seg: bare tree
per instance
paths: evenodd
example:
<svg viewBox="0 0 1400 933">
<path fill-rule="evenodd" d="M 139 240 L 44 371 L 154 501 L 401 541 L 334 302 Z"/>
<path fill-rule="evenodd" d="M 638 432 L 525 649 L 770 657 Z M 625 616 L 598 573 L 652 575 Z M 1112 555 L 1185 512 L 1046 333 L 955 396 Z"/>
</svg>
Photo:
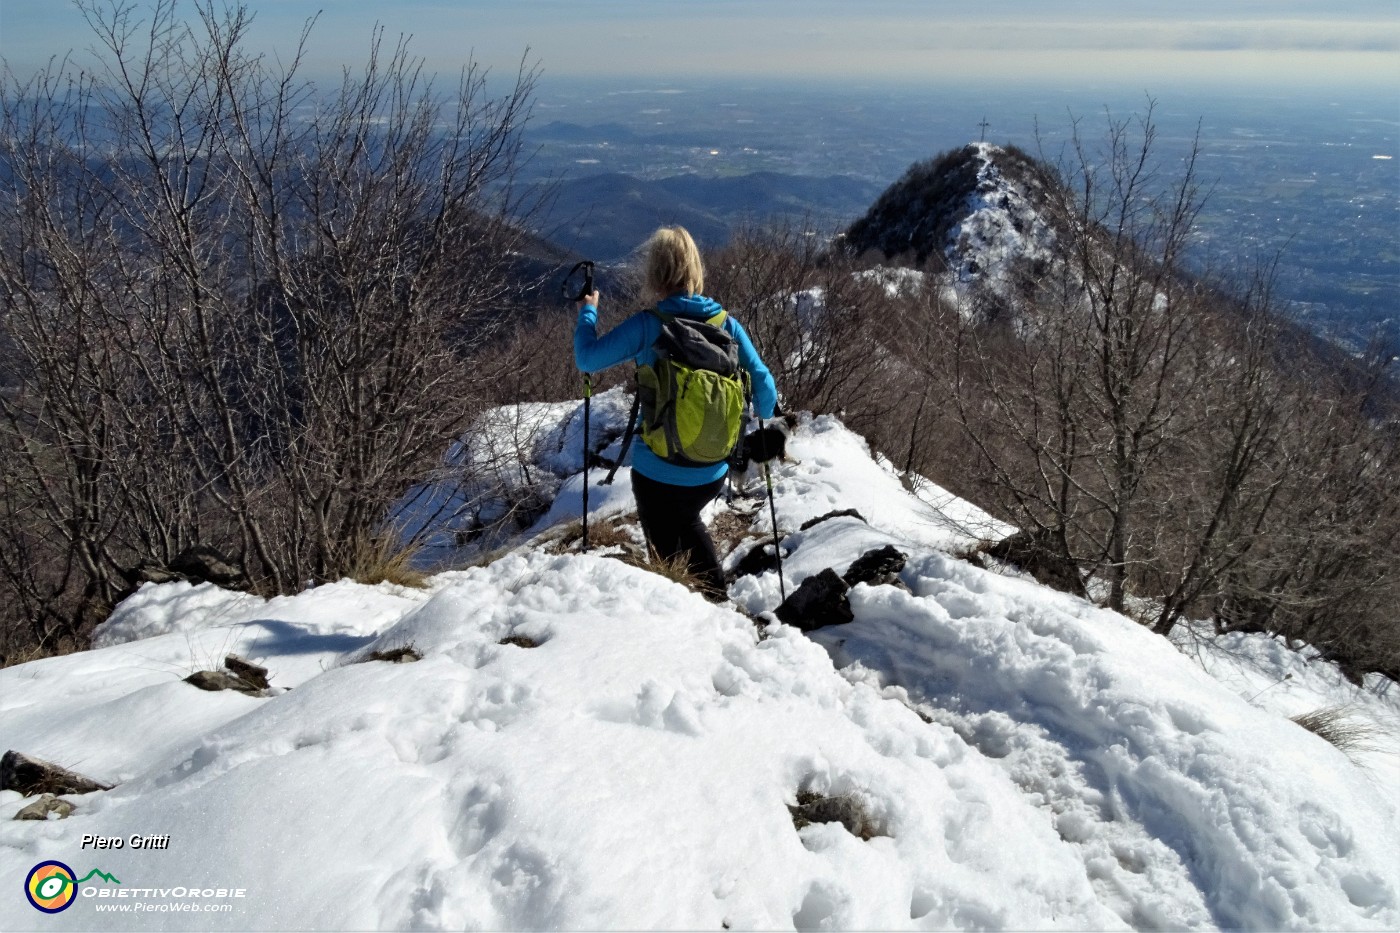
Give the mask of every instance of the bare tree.
<svg viewBox="0 0 1400 933">
<path fill-rule="evenodd" d="M 1090 412 L 1079 428 L 1094 453 L 1091 459 L 1092 482 L 1080 485 L 1102 526 L 1102 556 L 1095 558 L 1109 580 L 1109 606 L 1123 609 L 1142 483 L 1183 413 L 1183 403 L 1199 383 L 1200 373 L 1178 365 L 1196 319 L 1183 261 L 1200 202 L 1195 174 L 1196 148 L 1194 144 L 1178 175 L 1163 192 L 1156 164 L 1155 131 L 1150 103 L 1146 114 L 1134 122 L 1110 120 L 1104 152 L 1092 153 L 1076 127 L 1073 158 L 1062 185 L 1074 200 L 1061 202 L 1060 229 L 1070 229 L 1069 259 L 1052 294 L 1062 316 L 1084 315 L 1087 358 L 1083 387 Z"/>
<path fill-rule="evenodd" d="M 1250 628 L 1308 641 L 1357 670 L 1400 670 L 1400 649 L 1381 608 L 1397 594 L 1396 392 L 1380 364 L 1367 371 L 1311 341 L 1281 315 L 1272 289 L 1274 263 L 1266 263 L 1240 284 L 1186 269 L 1185 258 L 1199 204 L 1195 147 L 1164 177 L 1150 109 L 1136 122 L 1110 120 L 1102 150 L 1092 150 L 1076 130 L 1051 221 L 1060 242 L 1060 262 L 1027 270 L 1019 298 L 987 294 L 987 313 L 969 315 L 957 326 L 952 358 L 958 419 L 978 456 L 982 500 L 1023 529 L 1031 553 L 1103 583 L 1107 605 L 1124 611 L 1130 593 L 1142 598 L 1134 610 L 1163 635 L 1191 616 L 1215 614 L 1223 628 Z"/>
<path fill-rule="evenodd" d="M 1272 297 L 1273 265 L 1258 271 L 1243 296 L 1226 300 L 1218 290 L 1210 293 L 1221 304 L 1213 311 L 1208 303 L 1188 351 L 1190 369 L 1202 375 L 1194 381 L 1189 413 L 1167 445 L 1160 470 L 1147 481 L 1143 524 L 1151 533 L 1136 578 L 1139 589 L 1157 602 L 1153 629 L 1164 636 L 1192 610 L 1208 606 L 1237 566 L 1250 557 L 1260 540 L 1260 532 L 1275 510 L 1292 466 L 1284 444 L 1293 420 L 1295 393 L 1275 361 L 1284 327 Z"/>
<path fill-rule="evenodd" d="M 1265 416 L 1244 410 L 1259 393 L 1252 389 L 1224 399 L 1217 390 L 1221 374 L 1249 389 L 1263 379 L 1265 344 L 1244 342 L 1241 357 L 1222 363 L 1210 327 L 1232 301 L 1189 274 L 1184 262 L 1200 203 L 1194 143 L 1170 174 L 1163 169 L 1150 102 L 1146 114 L 1134 120 L 1109 119 L 1101 148 L 1092 147 L 1076 124 L 1059 185 L 1048 187 L 1050 222 L 1059 239 L 1059 262 L 1026 270 L 1018 316 L 966 321 L 960 329 L 955 359 L 959 418 L 982 459 L 992 499 L 1050 558 L 1104 580 L 1108 606 L 1125 609 L 1131 581 L 1151 578 L 1164 607 L 1158 626 L 1168 629 L 1212 577 L 1205 555 L 1219 547 L 1244 485 L 1258 464 L 1257 448 L 1246 441 Z M 1190 455 L 1206 459 L 1193 469 L 1213 478 L 1210 490 L 1178 485 Z M 1169 534 L 1167 518 L 1205 509 L 1205 527 Z M 1192 438 L 1217 438 L 1233 417 L 1240 422 L 1229 430 L 1238 443 L 1198 445 L 1188 456 Z"/>
<path fill-rule="evenodd" d="M 738 315 L 770 368 L 789 408 L 878 417 L 876 384 L 870 378 L 890 361 L 874 319 L 885 305 L 885 296 L 878 282 L 855 274 L 856 266 L 843 252 L 826 249 L 827 239 L 789 221 L 771 227 L 745 229 L 710 261 L 709 290 Z M 851 425 L 861 430 L 858 416 Z"/>
<path fill-rule="evenodd" d="M 213 544 L 246 564 L 258 587 L 277 592 L 338 575 L 364 538 L 384 536 L 388 506 L 438 461 L 485 391 L 469 360 L 508 319 L 508 266 L 527 206 L 514 184 L 536 72 L 523 64 L 503 96 L 489 96 L 484 71 L 469 62 L 452 91 L 442 94 L 401 42 L 390 48 L 376 32 L 367 65 L 326 96 L 297 76 L 311 24 L 285 65 L 275 65 L 243 48 L 251 16 L 246 7 L 198 3 L 193 21 L 177 17 L 174 0 L 159 0 L 144 14 L 131 5 L 80 2 L 101 50 L 100 69 L 83 73 L 60 61 L 26 81 L 6 73 L 3 105 L 0 286 L 5 339 L 14 347 L 16 388 L 0 397 L 4 433 L 0 579 L 23 598 L 14 618 L 32 620 L 34 641 L 74 643 L 143 572 L 139 565 L 163 566 L 192 544 Z"/>
<path fill-rule="evenodd" d="M 1400 406 L 1391 370 L 1393 353 L 1376 353 L 1363 368 L 1295 352 L 1287 363 L 1297 378 L 1291 394 L 1289 423 L 1278 439 L 1280 470 L 1276 505 L 1260 524 L 1251 553 L 1230 568 L 1214 604 L 1219 628 L 1277 632 L 1294 642 L 1308 642 L 1335 660 L 1356 680 L 1367 671 L 1380 671 L 1395 679 L 1400 673 L 1400 639 L 1393 622 L 1394 601 L 1400 596 L 1400 562 L 1395 556 L 1400 545 Z"/>
</svg>

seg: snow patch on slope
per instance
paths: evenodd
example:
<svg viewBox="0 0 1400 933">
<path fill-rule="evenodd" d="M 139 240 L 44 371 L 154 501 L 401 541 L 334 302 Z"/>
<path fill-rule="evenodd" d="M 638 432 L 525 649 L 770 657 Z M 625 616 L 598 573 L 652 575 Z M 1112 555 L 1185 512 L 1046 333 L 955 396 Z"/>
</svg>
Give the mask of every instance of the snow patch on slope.
<svg viewBox="0 0 1400 933">
<path fill-rule="evenodd" d="M 80 801 L 78 813 L 61 823 L 0 825 L 0 871 L 13 875 L 47 854 L 77 858 L 81 834 L 127 835 L 159 827 L 186 851 L 176 868 L 169 852 L 104 852 L 101 866 L 130 884 L 235 882 L 251 893 L 241 913 L 201 917 L 211 928 L 733 928 L 1086 927 L 1116 926 L 1052 830 L 995 767 L 951 732 L 836 674 L 824 650 L 785 626 L 760 642 L 747 620 L 648 573 L 603 557 L 508 557 L 485 569 L 450 575 L 430 598 L 385 627 L 371 646 L 413 643 L 426 657 L 418 663 L 336 665 L 278 698 L 255 700 L 193 691 L 181 703 L 204 714 L 172 719 L 162 748 L 115 790 Z M 798 791 L 859 796 L 884 834 L 864 843 L 833 823 L 796 830 L 787 809 Z M 179 915 L 97 915 L 89 901 L 65 919 L 119 930 L 180 927 Z M 153 710 L 111 706 L 108 744 L 134 741 Z M 76 693 L 91 667 L 117 648 L 58 659 Z M 0 903 L 4 926 L 23 926 L 28 906 Z M 528 634 L 540 646 L 529 650 L 500 642 L 507 634 Z M 52 755 L 53 746 L 30 734 L 33 752 Z"/>
<path fill-rule="evenodd" d="M 1055 233 L 1036 207 L 1032 196 L 1004 174 L 997 162 L 998 147 L 984 142 L 975 145 L 979 166 L 976 189 L 967 202 L 963 219 L 951 232 L 946 254 L 958 285 L 964 288 L 978 282 L 999 295 L 1008 296 L 1013 280 L 1013 271 L 1017 263 L 1055 262 Z"/>
</svg>

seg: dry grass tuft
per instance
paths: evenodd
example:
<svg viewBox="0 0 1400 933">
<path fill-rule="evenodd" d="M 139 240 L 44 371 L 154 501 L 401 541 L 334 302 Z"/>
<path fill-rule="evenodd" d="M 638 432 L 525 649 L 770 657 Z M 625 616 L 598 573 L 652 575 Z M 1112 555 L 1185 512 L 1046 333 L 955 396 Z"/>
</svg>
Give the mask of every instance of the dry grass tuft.
<svg viewBox="0 0 1400 933">
<path fill-rule="evenodd" d="M 589 552 L 619 548 L 625 553 L 638 552 L 637 537 L 634 532 L 635 520 L 632 516 L 616 516 L 609 519 L 589 521 Z M 558 554 L 578 552 L 582 549 L 583 526 L 582 520 L 573 520 L 561 526 L 546 546 L 547 553 Z"/>
<path fill-rule="evenodd" d="M 829 796 L 809 791 L 798 791 L 796 805 L 788 805 L 795 830 L 800 830 L 811 824 L 835 822 L 841 824 L 853 835 L 865 841 L 888 834 L 870 812 L 863 800 L 854 794 Z"/>
<path fill-rule="evenodd" d="M 1381 730 L 1373 724 L 1354 716 L 1354 711 L 1346 705 L 1325 707 L 1291 717 L 1292 721 L 1328 742 L 1354 760 L 1357 754 L 1377 750 L 1376 740 L 1381 736 Z"/>
<path fill-rule="evenodd" d="M 691 572 L 686 554 L 681 554 L 664 560 L 654 555 L 648 560 L 639 554 L 627 553 L 618 557 L 623 562 L 651 572 L 696 591 L 700 591 L 703 585 L 699 577 Z"/>
<path fill-rule="evenodd" d="M 37 660 L 65 655 L 81 651 L 84 647 L 74 642 L 69 642 L 66 646 L 57 648 L 46 645 L 38 645 L 26 647 L 22 649 L 9 651 L 0 651 L 0 670 Z"/>
<path fill-rule="evenodd" d="M 549 554 L 561 554 L 574 550 L 581 541 L 583 524 L 582 519 L 576 519 L 565 523 L 542 535 L 544 539 L 543 549 Z M 590 527 L 590 540 L 593 536 L 593 529 Z"/>
<path fill-rule="evenodd" d="M 377 662 L 398 663 L 409 663 L 422 660 L 423 656 L 412 643 L 391 648 L 374 650 L 357 659 L 355 663 Z"/>
<path fill-rule="evenodd" d="M 350 547 L 344 574 L 362 584 L 372 585 L 385 582 L 412 588 L 422 588 L 426 586 L 428 575 L 414 568 L 413 563 L 420 549 L 414 546 L 404 546 L 393 533 L 383 535 L 359 537 Z"/>
<path fill-rule="evenodd" d="M 684 553 L 663 560 L 653 553 L 648 561 L 639 549 L 616 555 L 609 555 L 625 563 L 656 574 L 669 580 L 680 584 L 710 601 L 717 603 L 725 601 L 728 597 L 725 591 L 713 592 L 706 581 L 691 571 L 687 557 Z"/>
</svg>

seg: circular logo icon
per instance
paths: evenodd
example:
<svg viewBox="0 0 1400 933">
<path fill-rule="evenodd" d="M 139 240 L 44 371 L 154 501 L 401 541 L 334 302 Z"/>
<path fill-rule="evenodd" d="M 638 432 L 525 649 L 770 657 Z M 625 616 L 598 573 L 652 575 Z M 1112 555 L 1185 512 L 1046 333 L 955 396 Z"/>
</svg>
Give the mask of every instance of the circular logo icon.
<svg viewBox="0 0 1400 933">
<path fill-rule="evenodd" d="M 25 893 L 31 905 L 41 912 L 56 913 L 68 908 L 77 897 L 76 876 L 72 869 L 64 863 L 56 861 L 47 861 L 37 864 L 28 874 L 25 881 Z"/>
</svg>

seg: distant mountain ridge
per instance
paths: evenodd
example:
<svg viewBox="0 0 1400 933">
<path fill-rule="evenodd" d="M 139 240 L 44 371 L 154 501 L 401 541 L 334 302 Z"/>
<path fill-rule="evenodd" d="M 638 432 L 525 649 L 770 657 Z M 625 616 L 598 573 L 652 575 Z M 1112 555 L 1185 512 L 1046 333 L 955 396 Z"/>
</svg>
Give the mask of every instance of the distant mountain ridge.
<svg viewBox="0 0 1400 933">
<path fill-rule="evenodd" d="M 850 176 L 815 177 L 761 172 L 735 176 L 715 177 L 687 174 L 652 180 L 619 173 L 604 173 L 573 178 L 560 183 L 537 227 L 541 235 L 563 247 L 600 261 L 615 261 L 624 258 L 659 226 L 678 224 L 687 227 L 705 249 L 724 246 L 735 229 L 748 222 L 763 223 L 777 218 L 809 222 L 818 229 L 836 230 L 863 212 L 880 191 L 880 185 Z"/>
</svg>

